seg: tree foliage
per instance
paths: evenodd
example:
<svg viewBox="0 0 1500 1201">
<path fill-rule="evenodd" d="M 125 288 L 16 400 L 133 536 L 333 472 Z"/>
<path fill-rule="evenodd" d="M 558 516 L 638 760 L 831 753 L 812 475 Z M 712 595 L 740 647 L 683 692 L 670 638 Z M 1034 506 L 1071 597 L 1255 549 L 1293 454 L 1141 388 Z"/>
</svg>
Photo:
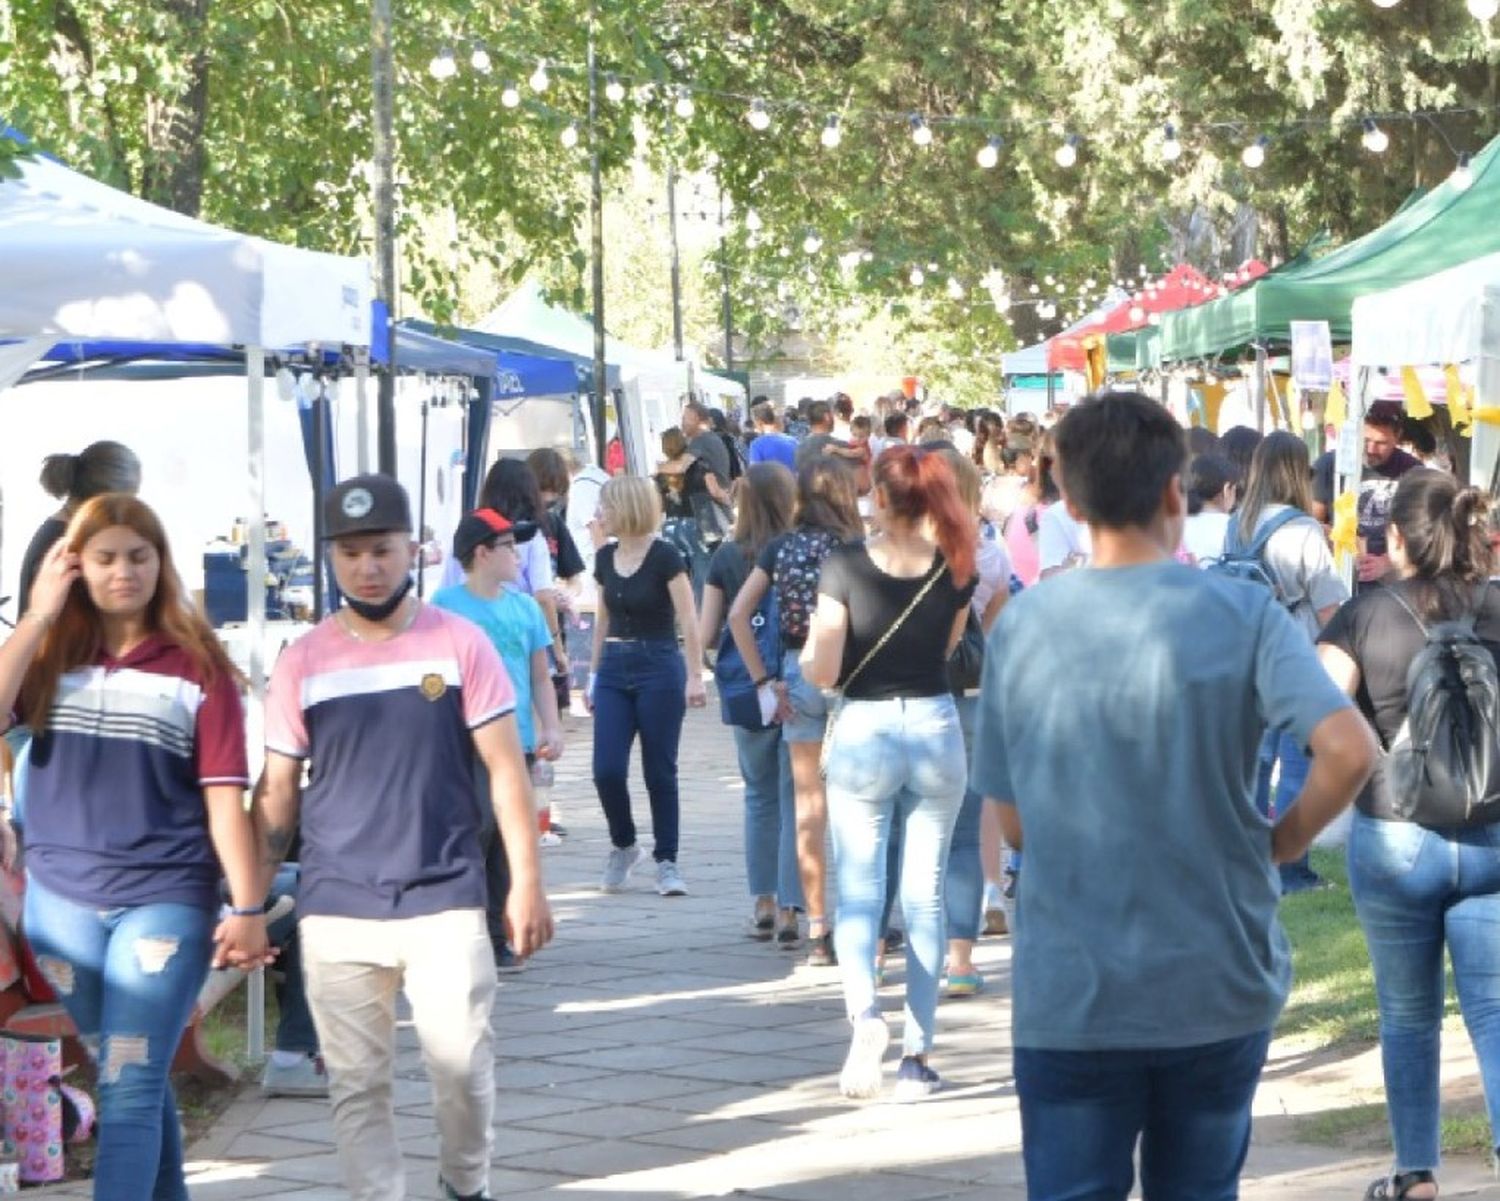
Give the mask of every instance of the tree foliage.
<svg viewBox="0 0 1500 1201">
<path fill-rule="evenodd" d="M 791 323 L 833 336 L 898 327 L 950 378 L 1040 330 L 1029 288 L 1076 312 L 1118 278 L 1185 254 L 1207 270 L 1225 271 L 1250 253 L 1286 257 L 1322 229 L 1340 240 L 1371 228 L 1494 134 L 1500 98 L 1500 43 L 1455 0 L 1407 0 L 1390 10 L 1354 0 L 600 0 L 596 28 L 601 65 L 631 83 L 623 102 L 603 102 L 596 137 L 611 188 L 633 169 L 674 167 L 724 193 L 732 221 L 706 270 L 727 269 L 740 328 L 765 346 Z M 369 252 L 369 5 L 351 0 L 0 0 L 0 116 L 79 168 L 146 197 L 251 232 L 325 250 Z M 563 296 L 577 298 L 586 279 L 587 135 L 571 150 L 558 135 L 586 115 L 587 8 L 582 0 L 397 0 L 397 122 L 404 285 L 412 303 L 438 319 L 469 318 L 509 282 L 541 266 Z M 647 273 L 657 266 L 661 238 L 613 205 L 611 254 Z M 631 280 L 610 272 L 614 310 L 641 324 L 663 307 L 665 270 L 656 269 L 651 301 L 637 304 Z M 1359 148 L 1360 122 L 1379 117 L 1391 147 L 1378 157 Z M 693 281 L 695 322 L 711 321 L 713 290 L 700 274 Z M 974 155 L 991 134 L 1006 140 L 997 169 L 979 170 Z M 1272 139 L 1260 171 L 1241 165 L 1240 150 L 1261 134 Z M 435 80 L 427 65 L 446 46 L 460 67 L 454 79 Z M 923 113 L 936 136 L 928 147 L 914 145 L 905 114 Z M 751 98 L 767 100 L 773 125 L 761 133 L 744 119 Z M 1174 124 L 1185 152 L 1175 164 L 1162 161 L 1163 126 Z M 1068 134 L 1079 139 L 1077 166 L 1058 167 L 1052 153 Z M 840 116 L 843 143 L 824 150 L 818 136 L 829 114 Z M 542 57 L 551 64 L 545 92 L 525 84 Z M 499 102 L 507 79 L 521 83 L 519 106 Z M 693 114 L 677 113 L 678 88 L 692 88 Z M 488 74 L 472 65 L 476 48 L 491 56 Z M 992 299 L 1003 292 L 1021 303 L 1005 312 Z"/>
</svg>

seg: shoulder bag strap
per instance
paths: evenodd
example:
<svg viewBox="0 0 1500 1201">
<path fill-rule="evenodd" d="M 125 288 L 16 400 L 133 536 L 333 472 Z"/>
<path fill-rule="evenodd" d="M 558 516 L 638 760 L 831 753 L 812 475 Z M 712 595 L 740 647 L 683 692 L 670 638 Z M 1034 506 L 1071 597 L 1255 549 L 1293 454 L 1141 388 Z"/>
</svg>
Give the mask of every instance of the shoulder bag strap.
<svg viewBox="0 0 1500 1201">
<path fill-rule="evenodd" d="M 910 603 L 851 672 L 841 685 L 841 690 L 846 691 L 855 678 L 864 670 L 914 612 L 935 584 L 937 580 L 947 568 L 946 562 L 940 561 L 935 569 Z"/>
</svg>

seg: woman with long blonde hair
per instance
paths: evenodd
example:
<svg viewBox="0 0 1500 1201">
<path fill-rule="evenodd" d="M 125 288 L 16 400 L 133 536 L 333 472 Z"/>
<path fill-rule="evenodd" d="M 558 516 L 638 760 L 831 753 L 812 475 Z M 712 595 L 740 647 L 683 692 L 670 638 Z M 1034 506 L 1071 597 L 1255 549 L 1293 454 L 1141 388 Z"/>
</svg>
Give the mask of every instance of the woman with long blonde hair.
<svg viewBox="0 0 1500 1201">
<path fill-rule="evenodd" d="M 243 800 L 248 777 L 239 677 L 204 619 L 186 603 L 162 526 L 153 510 L 132 496 L 112 492 L 86 501 L 40 564 L 26 615 L 0 651 L 0 712 L 14 712 L 34 730 L 28 773 L 26 927 L 40 966 L 85 1041 L 98 1047 L 101 1120 L 94 1197 L 186 1201 L 179 1123 L 167 1072 L 211 962 L 251 967 L 267 961 L 265 924 L 252 831 Z M 221 875 L 229 882 L 230 914 L 216 925 Z"/>
</svg>

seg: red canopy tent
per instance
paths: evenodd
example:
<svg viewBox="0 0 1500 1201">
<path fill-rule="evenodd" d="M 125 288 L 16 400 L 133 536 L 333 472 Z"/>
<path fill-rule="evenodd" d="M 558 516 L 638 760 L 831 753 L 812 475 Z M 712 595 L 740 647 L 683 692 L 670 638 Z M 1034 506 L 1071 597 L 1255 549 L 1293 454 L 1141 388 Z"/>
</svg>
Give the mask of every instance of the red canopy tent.
<svg viewBox="0 0 1500 1201">
<path fill-rule="evenodd" d="M 1266 264 L 1252 258 L 1218 284 L 1188 264 L 1179 264 L 1166 275 L 1145 285 L 1141 292 L 1121 303 L 1099 320 L 1064 332 L 1048 342 L 1048 365 L 1050 370 L 1087 371 L 1089 345 L 1110 335 L 1138 329 L 1148 324 L 1152 315 L 1190 307 L 1215 298 L 1244 285 L 1267 272 Z"/>
</svg>

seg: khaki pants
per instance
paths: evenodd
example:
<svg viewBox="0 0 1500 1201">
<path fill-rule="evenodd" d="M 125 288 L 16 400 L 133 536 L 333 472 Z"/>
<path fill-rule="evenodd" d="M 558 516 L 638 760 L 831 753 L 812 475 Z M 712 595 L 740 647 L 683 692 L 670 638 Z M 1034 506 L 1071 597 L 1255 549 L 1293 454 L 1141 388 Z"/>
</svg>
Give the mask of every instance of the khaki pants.
<svg viewBox="0 0 1500 1201">
<path fill-rule="evenodd" d="M 488 1187 L 495 1069 L 490 1014 L 496 984 L 493 958 L 482 909 L 465 909 L 408 919 L 374 920 L 313 916 L 301 920 L 300 930 L 307 991 L 328 1075 L 343 1180 L 354 1201 L 404 1201 L 405 1181 L 392 1101 L 396 991 L 405 988 L 432 1088 L 440 1141 L 439 1169 L 443 1179 L 461 1195 L 480 1192 Z"/>
</svg>

